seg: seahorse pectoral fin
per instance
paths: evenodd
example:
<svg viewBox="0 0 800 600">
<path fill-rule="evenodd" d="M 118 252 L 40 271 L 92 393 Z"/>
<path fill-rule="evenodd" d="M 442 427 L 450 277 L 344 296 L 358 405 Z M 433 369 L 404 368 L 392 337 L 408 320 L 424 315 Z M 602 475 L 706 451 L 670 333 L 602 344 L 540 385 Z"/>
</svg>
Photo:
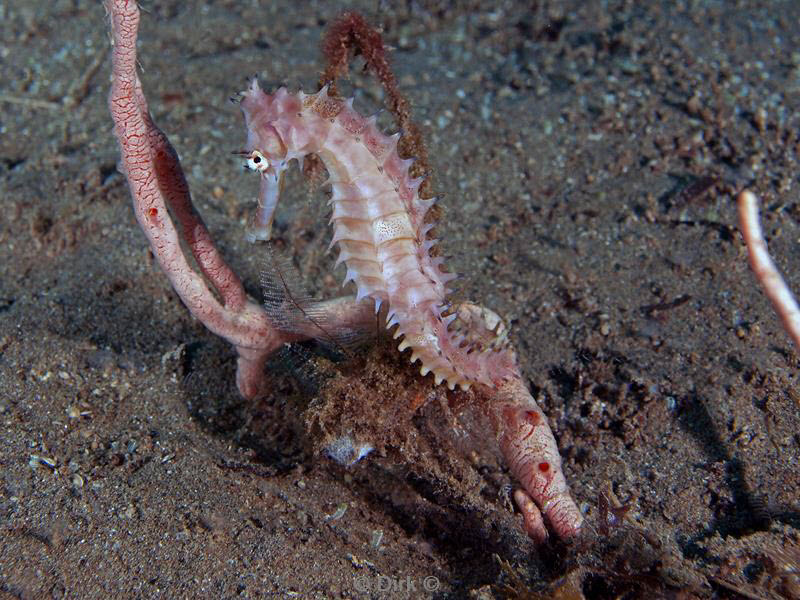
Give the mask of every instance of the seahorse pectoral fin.
<svg viewBox="0 0 800 600">
<path fill-rule="evenodd" d="M 271 239 L 271 229 L 275 211 L 283 186 L 283 175 L 284 169 L 276 169 L 274 173 L 270 172 L 265 172 L 261 174 L 260 190 L 256 212 L 251 218 L 246 229 L 246 238 L 248 242 L 267 241 Z"/>
</svg>

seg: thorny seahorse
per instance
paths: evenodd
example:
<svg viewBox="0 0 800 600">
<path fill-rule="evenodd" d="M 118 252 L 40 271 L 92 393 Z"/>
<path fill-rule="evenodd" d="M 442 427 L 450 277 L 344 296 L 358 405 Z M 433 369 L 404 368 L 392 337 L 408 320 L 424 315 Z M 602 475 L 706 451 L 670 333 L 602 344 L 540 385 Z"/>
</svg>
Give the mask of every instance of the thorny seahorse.
<svg viewBox="0 0 800 600">
<path fill-rule="evenodd" d="M 423 178 L 412 178 L 408 171 L 414 159 L 402 159 L 396 150 L 400 134 L 386 136 L 377 127 L 375 117 L 364 118 L 353 107 L 353 99 L 343 100 L 329 95 L 326 86 L 316 94 L 290 93 L 283 87 L 271 95 L 263 92 L 255 79 L 239 99 L 247 127 L 246 149 L 241 152 L 250 168 L 261 174 L 259 204 L 247 234 L 250 240 L 268 240 L 285 173 L 290 161 L 314 154 L 320 158 L 330 175 L 333 235 L 331 246 L 339 245 L 338 265 L 344 262 L 347 268 L 344 284 L 352 280 L 357 285 L 357 299 L 372 298 L 377 312 L 387 304 L 386 328 L 396 327 L 394 339 L 402 338 L 398 350 L 411 349 L 411 363 L 421 360 L 421 375 L 433 374 L 436 384 L 445 381 L 451 390 L 457 385 L 466 390 L 475 382 L 494 387 L 517 376 L 515 353 L 507 340 L 507 330 L 498 315 L 468 302 L 454 307 L 448 300 L 448 283 L 457 276 L 442 270 L 443 259 L 430 253 L 437 240 L 427 238 L 433 225 L 424 218 L 437 199 L 421 199 L 418 190 Z"/>
</svg>

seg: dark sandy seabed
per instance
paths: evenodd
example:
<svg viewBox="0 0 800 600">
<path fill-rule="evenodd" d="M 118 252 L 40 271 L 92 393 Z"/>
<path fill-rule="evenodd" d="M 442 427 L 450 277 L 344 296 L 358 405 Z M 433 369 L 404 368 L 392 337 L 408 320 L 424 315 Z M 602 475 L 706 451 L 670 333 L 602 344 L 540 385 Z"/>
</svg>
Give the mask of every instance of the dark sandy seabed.
<svg viewBox="0 0 800 600">
<path fill-rule="evenodd" d="M 386 341 L 346 359 L 304 345 L 271 362 L 273 392 L 261 402 L 244 402 L 234 387 L 234 350 L 191 318 L 155 264 L 132 213 L 106 106 L 109 66 L 105 10 L 95 1 L 0 3 L 0 197 L 0 598 L 406 598 L 796 598 L 800 592 L 800 395 L 797 390 L 798 355 L 750 273 L 736 223 L 734 193 L 748 185 L 762 195 L 769 246 L 793 288 L 799 290 L 800 12 L 799 2 L 658 2 L 472 3 L 147 2 L 140 39 L 143 80 L 153 114 L 179 151 L 197 204 L 223 252 L 257 298 L 265 254 L 243 240 L 243 224 L 253 205 L 258 180 L 231 153 L 243 144 L 242 116 L 228 100 L 255 73 L 266 87 L 314 88 L 322 65 L 318 45 L 326 25 L 345 8 L 356 8 L 382 27 L 399 80 L 430 145 L 433 188 L 444 195 L 445 213 L 438 231 L 453 270 L 465 273 L 459 297 L 478 300 L 507 317 L 523 370 L 555 429 L 574 496 L 588 514 L 585 535 L 577 544 L 534 547 L 509 501 L 509 481 L 479 407 L 422 379 Z M 294 170 L 278 214 L 275 236 L 313 294 L 337 296 L 342 273 L 332 271 L 324 193 Z M 378 449 L 353 467 L 343 468 L 323 455 L 321 445 L 344 432 L 370 439 Z M 364 114 L 382 107 L 382 89 L 355 62 L 355 75 L 343 87 Z M 415 415 L 408 407 L 422 396 L 429 400 Z"/>
</svg>

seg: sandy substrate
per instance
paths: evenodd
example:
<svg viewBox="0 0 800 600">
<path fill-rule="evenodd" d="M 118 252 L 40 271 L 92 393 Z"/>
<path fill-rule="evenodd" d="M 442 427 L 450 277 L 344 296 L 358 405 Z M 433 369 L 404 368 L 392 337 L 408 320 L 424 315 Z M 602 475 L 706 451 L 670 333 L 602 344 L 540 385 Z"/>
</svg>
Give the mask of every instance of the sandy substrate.
<svg viewBox="0 0 800 600">
<path fill-rule="evenodd" d="M 257 73 L 263 86 L 313 89 L 322 66 L 318 45 L 325 27 L 343 8 L 356 8 L 384 29 L 399 80 L 428 139 L 434 189 L 444 195 L 445 214 L 438 231 L 453 269 L 466 275 L 459 295 L 492 307 L 510 322 L 523 370 L 551 421 L 574 495 L 587 514 L 586 535 L 574 545 L 533 546 L 509 500 L 509 481 L 479 407 L 424 380 L 384 341 L 345 360 L 305 345 L 272 361 L 274 391 L 259 403 L 244 402 L 235 391 L 235 352 L 191 318 L 152 259 L 132 213 L 107 110 L 109 55 L 104 8 L 95 2 L 17 2 L 0 4 L 0 416 L 0 598 L 369 598 L 640 597 L 797 598 L 800 593 L 800 396 L 797 390 L 798 356 L 748 269 L 736 222 L 734 194 L 747 185 L 762 195 L 769 247 L 793 288 L 800 290 L 800 168 L 800 2 L 581 2 L 558 4 L 476 3 L 455 9 L 445 2 L 316 4 L 301 2 L 149 2 L 140 34 L 142 77 L 154 116 L 180 154 L 195 200 L 222 251 L 256 298 L 265 254 L 244 240 L 243 226 L 256 196 L 257 180 L 230 154 L 243 143 L 242 116 L 228 98 Z M 293 171 L 279 211 L 275 236 L 313 294 L 338 296 L 342 272 L 332 272 L 324 194 Z M 343 469 L 318 451 L 326 438 L 356 432 L 379 448 L 355 466 Z M 364 114 L 382 107 L 381 89 L 374 80 L 358 73 L 345 87 Z M 410 408 L 421 393 L 429 400 L 416 414 Z"/>
</svg>

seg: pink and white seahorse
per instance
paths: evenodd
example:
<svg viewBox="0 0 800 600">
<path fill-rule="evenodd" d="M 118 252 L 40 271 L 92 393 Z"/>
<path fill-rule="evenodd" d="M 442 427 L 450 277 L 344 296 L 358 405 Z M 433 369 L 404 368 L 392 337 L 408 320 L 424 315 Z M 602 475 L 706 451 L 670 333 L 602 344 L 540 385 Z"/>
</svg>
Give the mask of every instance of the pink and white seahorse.
<svg viewBox="0 0 800 600">
<path fill-rule="evenodd" d="M 242 95 L 241 104 L 247 127 L 246 165 L 262 174 L 259 207 L 248 232 L 248 239 L 269 239 L 274 212 L 279 198 L 283 174 L 291 160 L 314 154 L 322 160 L 330 175 L 333 235 L 332 244 L 339 247 L 337 266 L 343 261 L 348 269 L 344 282 L 355 281 L 358 299 L 373 298 L 377 312 L 385 303 L 388 307 L 387 328 L 396 327 L 394 338 L 403 337 L 398 349 L 411 349 L 411 363 L 421 360 L 421 375 L 432 373 L 437 384 L 445 381 L 451 390 L 457 385 L 466 390 L 475 382 L 494 387 L 517 375 L 514 352 L 506 342 L 502 320 L 489 310 L 475 312 L 453 306 L 447 299 L 447 284 L 457 276 L 441 270 L 443 259 L 430 254 L 437 241 L 426 236 L 433 226 L 424 219 L 436 199 L 422 200 L 417 192 L 423 178 L 412 178 L 408 172 L 413 160 L 400 158 L 396 148 L 400 134 L 388 136 L 378 130 L 374 117 L 366 118 L 353 109 L 353 101 L 328 96 L 326 87 L 316 94 L 290 93 L 283 87 L 270 96 L 254 81 Z"/>
</svg>

